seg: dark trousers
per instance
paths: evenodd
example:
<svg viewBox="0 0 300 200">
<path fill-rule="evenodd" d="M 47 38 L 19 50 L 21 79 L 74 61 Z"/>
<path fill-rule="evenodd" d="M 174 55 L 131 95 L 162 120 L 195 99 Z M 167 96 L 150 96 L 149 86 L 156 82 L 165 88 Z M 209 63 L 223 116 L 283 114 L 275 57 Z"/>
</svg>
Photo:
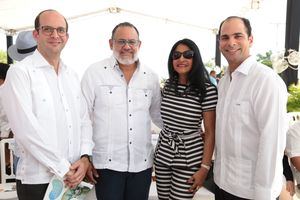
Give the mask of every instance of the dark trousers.
<svg viewBox="0 0 300 200">
<path fill-rule="evenodd" d="M 18 198 L 20 200 L 43 200 L 45 194 L 48 186 L 48 184 L 22 184 L 20 180 L 16 180 L 16 186 Z"/>
<path fill-rule="evenodd" d="M 243 198 L 235 196 L 225 191 L 220 188 L 215 184 L 215 200 L 249 200 L 244 198 Z"/>
<path fill-rule="evenodd" d="M 97 183 L 95 187 L 96 191 L 96 195 L 98 200 L 148 200 L 150 186 L 151 182 L 152 168 L 150 168 L 143 171 L 135 173 L 127 172 L 120 172 L 112 170 L 104 169 L 97 169 L 98 175 L 99 173 L 99 178 L 97 179 Z"/>
</svg>

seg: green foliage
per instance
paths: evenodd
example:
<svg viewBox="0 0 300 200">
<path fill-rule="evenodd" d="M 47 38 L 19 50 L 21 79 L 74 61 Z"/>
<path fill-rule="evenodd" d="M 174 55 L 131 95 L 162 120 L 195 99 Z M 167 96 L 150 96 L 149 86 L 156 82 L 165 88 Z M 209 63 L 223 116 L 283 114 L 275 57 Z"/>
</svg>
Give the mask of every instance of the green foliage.
<svg viewBox="0 0 300 200">
<path fill-rule="evenodd" d="M 300 84 L 294 85 L 296 84 L 293 84 L 289 86 L 289 94 L 290 94 L 288 98 L 287 108 L 288 112 L 300 112 Z"/>
<path fill-rule="evenodd" d="M 0 62 L 3 63 L 7 63 L 7 53 L 4 51 L 0 50 Z"/>
<path fill-rule="evenodd" d="M 267 66 L 272 68 L 272 60 L 271 62 L 272 51 L 270 50 L 268 51 L 264 54 L 257 54 L 257 61 L 263 63 L 261 64 L 265 64 Z"/>
</svg>

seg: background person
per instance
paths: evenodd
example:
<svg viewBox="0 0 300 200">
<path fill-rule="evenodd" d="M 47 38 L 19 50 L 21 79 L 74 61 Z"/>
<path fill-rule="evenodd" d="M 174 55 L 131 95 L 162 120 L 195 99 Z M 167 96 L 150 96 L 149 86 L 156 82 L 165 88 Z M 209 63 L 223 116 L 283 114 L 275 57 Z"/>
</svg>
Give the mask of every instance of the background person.
<svg viewBox="0 0 300 200">
<path fill-rule="evenodd" d="M 159 137 L 155 153 L 155 170 L 158 196 L 160 200 L 179 199 L 192 199 L 195 193 L 203 184 L 210 168 L 212 156 L 214 148 L 215 116 L 215 109 L 217 101 L 217 92 L 216 87 L 211 84 L 209 80 L 209 76 L 205 68 L 197 45 L 192 41 L 188 39 L 184 39 L 175 43 L 170 52 L 168 62 L 169 76 L 162 91 L 162 95 L 161 112 L 164 125 Z M 202 131 L 201 126 L 204 122 L 205 134 L 205 142 L 203 142 L 201 135 Z"/>
<path fill-rule="evenodd" d="M 37 46 L 36 40 L 33 37 L 33 32 L 31 31 L 23 31 L 18 34 L 15 44 L 10 46 L 8 49 L 7 54 L 8 52 L 9 57 L 16 61 L 20 61 L 27 57 L 27 56 L 32 55 L 35 50 L 36 50 Z"/>
<path fill-rule="evenodd" d="M 95 173 L 96 179 L 89 174 L 90 179 L 96 182 L 96 194 L 98 199 L 105 200 L 148 200 L 149 188 L 150 188 L 153 159 L 153 149 L 151 141 L 151 120 L 161 128 L 160 107 L 160 89 L 158 77 L 138 59 L 138 54 L 141 44 L 138 31 L 136 27 L 130 23 L 126 22 L 119 24 L 113 29 L 111 38 L 108 42 L 113 53 L 111 57 L 91 65 L 84 74 L 82 81 L 82 89 L 87 102 L 91 118 L 93 122 L 93 138 L 95 143 L 95 147 L 93 151 L 93 163 L 98 173 Z"/>
<path fill-rule="evenodd" d="M 214 171 L 214 179 L 217 186 L 215 194 L 216 200 L 252 199 L 259 200 L 273 200 L 278 197 L 282 188 L 282 180 L 283 176 L 282 161 L 285 145 L 287 126 L 286 112 L 287 94 L 286 86 L 281 78 L 272 70 L 268 67 L 256 61 L 255 57 L 250 55 L 250 48 L 253 42 L 253 37 L 251 31 L 251 26 L 249 20 L 241 17 L 233 16 L 227 18 L 221 23 L 219 31 L 220 41 L 220 50 L 228 62 L 229 66 L 223 77 L 218 84 L 218 100 L 216 114 L 216 137 Z"/>
</svg>

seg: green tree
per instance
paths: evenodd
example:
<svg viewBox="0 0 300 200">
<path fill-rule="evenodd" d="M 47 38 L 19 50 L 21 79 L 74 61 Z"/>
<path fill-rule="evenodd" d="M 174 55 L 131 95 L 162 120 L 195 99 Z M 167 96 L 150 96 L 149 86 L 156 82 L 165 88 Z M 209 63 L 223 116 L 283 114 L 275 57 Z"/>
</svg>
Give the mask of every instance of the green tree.
<svg viewBox="0 0 300 200">
<path fill-rule="evenodd" d="M 6 51 L 4 51 L 0 50 L 0 62 L 3 63 L 7 63 L 7 55 Z"/>
<path fill-rule="evenodd" d="M 265 65 L 272 68 L 272 60 L 271 62 L 272 51 L 270 50 L 268 51 L 264 54 L 259 54 L 255 55 L 257 56 L 257 61 L 263 63 L 261 64 L 265 64 Z"/>
<path fill-rule="evenodd" d="M 297 85 L 293 84 L 289 86 L 289 94 L 290 94 L 288 98 L 287 108 L 288 112 L 300 112 L 300 84 L 298 83 Z"/>
</svg>

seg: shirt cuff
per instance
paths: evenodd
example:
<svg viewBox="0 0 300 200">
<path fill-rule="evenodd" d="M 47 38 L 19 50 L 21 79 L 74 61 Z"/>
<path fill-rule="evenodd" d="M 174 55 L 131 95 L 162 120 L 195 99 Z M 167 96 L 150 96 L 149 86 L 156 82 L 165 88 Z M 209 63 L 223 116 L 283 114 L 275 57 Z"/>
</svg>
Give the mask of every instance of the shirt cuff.
<svg viewBox="0 0 300 200">
<path fill-rule="evenodd" d="M 58 176 L 63 179 L 63 178 L 70 169 L 70 164 L 66 159 L 62 159 L 58 166 L 57 167 L 54 173 Z"/>
<path fill-rule="evenodd" d="M 84 154 L 91 155 L 92 155 L 92 145 L 90 144 L 84 144 L 86 145 L 82 145 L 81 148 L 81 154 L 79 155 L 86 155 Z"/>
</svg>

